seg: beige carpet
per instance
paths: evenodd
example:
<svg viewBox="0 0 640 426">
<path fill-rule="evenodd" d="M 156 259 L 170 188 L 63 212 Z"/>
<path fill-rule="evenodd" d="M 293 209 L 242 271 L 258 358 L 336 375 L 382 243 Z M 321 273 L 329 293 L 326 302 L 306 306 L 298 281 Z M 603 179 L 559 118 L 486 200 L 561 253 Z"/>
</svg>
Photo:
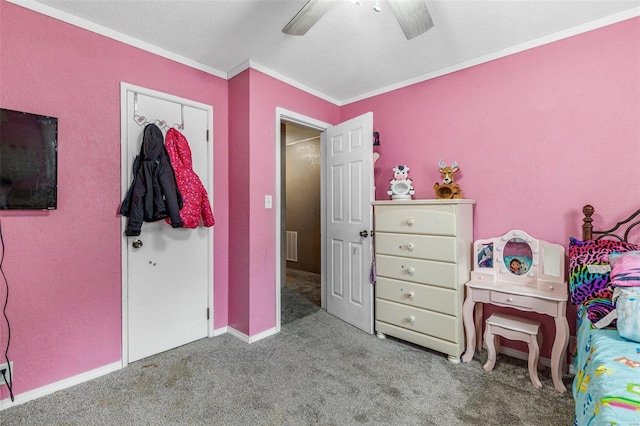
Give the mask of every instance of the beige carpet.
<svg viewBox="0 0 640 426">
<path fill-rule="evenodd" d="M 295 426 L 314 425 L 347 425 L 458 426 L 472 425 L 539 426 L 571 426 L 574 404 L 571 394 L 556 392 L 547 368 L 539 373 L 543 388 L 537 391 L 529 381 L 526 362 L 499 355 L 495 370 L 487 372 L 482 369 L 486 351 L 476 355 L 470 363 L 454 365 L 448 362 L 445 355 L 389 338 L 382 340 L 358 330 L 319 309 L 312 314 L 284 326 L 279 334 L 248 344 L 228 334 L 195 342 L 132 364 L 124 369 L 91 381 L 0 412 L 0 426 L 168 425 L 175 426 L 236 425 L 240 426 L 271 425 Z M 565 384 L 570 388 L 571 378 L 565 377 Z"/>
<path fill-rule="evenodd" d="M 321 306 L 321 275 L 315 273 L 298 270 L 290 268 L 287 268 L 287 287 L 292 290 L 301 297 L 319 307 Z"/>
</svg>

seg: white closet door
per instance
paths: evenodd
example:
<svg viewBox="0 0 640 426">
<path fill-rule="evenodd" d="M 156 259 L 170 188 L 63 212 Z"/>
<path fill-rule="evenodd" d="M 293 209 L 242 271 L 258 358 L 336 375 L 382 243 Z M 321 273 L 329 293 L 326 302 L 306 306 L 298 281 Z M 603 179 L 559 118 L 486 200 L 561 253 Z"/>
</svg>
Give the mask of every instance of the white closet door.
<svg viewBox="0 0 640 426">
<path fill-rule="evenodd" d="M 197 229 L 173 228 L 163 220 L 152 223 L 144 223 L 139 237 L 123 237 L 126 241 L 126 254 L 124 261 L 123 307 L 125 316 L 126 353 L 127 361 L 132 362 L 207 336 L 212 296 L 213 229 L 201 226 Z M 132 181 L 131 170 L 133 160 L 140 150 L 144 126 L 140 126 L 137 121 L 143 117 L 149 122 L 164 120 L 167 126 L 184 123 L 183 133 L 186 137 L 192 150 L 194 171 L 199 175 L 212 200 L 212 144 L 208 139 L 211 110 L 188 106 L 156 97 L 127 91 L 127 104 L 126 147 L 127 157 L 122 166 L 127 178 L 127 189 Z M 127 223 L 124 217 L 123 228 Z"/>
</svg>

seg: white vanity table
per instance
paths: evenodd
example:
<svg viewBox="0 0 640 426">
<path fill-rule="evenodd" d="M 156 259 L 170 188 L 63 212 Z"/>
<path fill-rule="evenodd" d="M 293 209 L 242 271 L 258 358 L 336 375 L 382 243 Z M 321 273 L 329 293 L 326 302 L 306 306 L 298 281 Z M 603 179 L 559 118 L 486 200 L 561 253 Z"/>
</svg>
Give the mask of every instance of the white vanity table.
<svg viewBox="0 0 640 426">
<path fill-rule="evenodd" d="M 474 260 L 474 269 L 471 273 L 471 280 L 465 284 L 467 293 L 463 308 L 463 320 L 467 338 L 466 351 L 462 358 L 462 362 L 470 362 L 476 349 L 480 350 L 482 345 L 482 317 L 484 303 L 547 315 L 553 317 L 555 322 L 555 338 L 552 349 L 551 360 L 551 369 L 554 386 L 559 392 L 567 392 L 561 378 L 566 366 L 566 352 L 569 336 L 569 329 L 566 317 L 566 306 L 568 298 L 568 287 L 563 278 L 564 272 L 564 247 L 533 238 L 523 231 L 513 230 L 500 237 L 475 241 L 473 246 Z"/>
</svg>

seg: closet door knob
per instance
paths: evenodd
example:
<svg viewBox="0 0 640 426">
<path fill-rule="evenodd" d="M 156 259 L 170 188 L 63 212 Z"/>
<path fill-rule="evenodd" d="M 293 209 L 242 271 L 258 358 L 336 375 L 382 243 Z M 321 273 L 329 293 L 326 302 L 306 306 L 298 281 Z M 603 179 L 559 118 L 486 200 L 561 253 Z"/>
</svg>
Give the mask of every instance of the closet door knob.
<svg viewBox="0 0 640 426">
<path fill-rule="evenodd" d="M 368 235 L 369 235 L 367 230 L 364 230 L 360 232 L 359 235 L 364 238 L 368 237 Z"/>
<path fill-rule="evenodd" d="M 143 246 L 143 242 L 141 240 L 137 239 L 132 242 L 132 247 L 137 249 L 142 247 Z"/>
</svg>

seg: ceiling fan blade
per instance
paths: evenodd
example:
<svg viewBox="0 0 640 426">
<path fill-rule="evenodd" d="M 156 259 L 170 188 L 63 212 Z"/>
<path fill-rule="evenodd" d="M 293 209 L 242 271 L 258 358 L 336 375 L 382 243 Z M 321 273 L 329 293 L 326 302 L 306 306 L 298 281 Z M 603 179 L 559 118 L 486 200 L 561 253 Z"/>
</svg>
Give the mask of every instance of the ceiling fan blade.
<svg viewBox="0 0 640 426">
<path fill-rule="evenodd" d="M 423 0 L 387 0 L 407 39 L 409 40 L 422 34 L 434 26 L 434 24 L 426 5 Z"/>
<path fill-rule="evenodd" d="M 329 0 L 309 0 L 305 5 L 282 30 L 285 33 L 291 35 L 304 35 L 335 3 L 335 1 Z"/>
</svg>

